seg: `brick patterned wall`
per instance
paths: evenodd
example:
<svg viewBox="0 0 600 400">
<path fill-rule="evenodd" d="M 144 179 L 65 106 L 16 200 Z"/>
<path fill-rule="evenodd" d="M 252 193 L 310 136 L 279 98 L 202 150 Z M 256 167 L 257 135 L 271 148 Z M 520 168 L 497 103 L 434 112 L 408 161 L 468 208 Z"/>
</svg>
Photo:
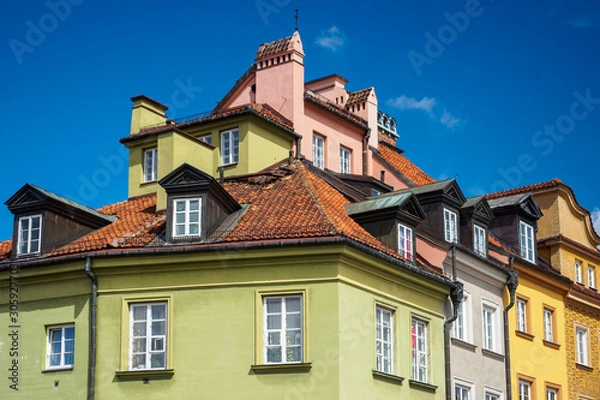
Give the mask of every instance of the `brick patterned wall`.
<svg viewBox="0 0 600 400">
<path fill-rule="evenodd" d="M 600 376 L 599 353 L 600 315 L 591 312 L 575 304 L 567 303 L 565 314 L 566 322 L 566 347 L 568 374 L 568 400 L 578 400 L 578 395 L 584 395 L 596 399 L 600 399 Z M 576 367 L 575 322 L 588 326 L 590 365 L 594 371 L 588 371 L 582 368 Z"/>
</svg>

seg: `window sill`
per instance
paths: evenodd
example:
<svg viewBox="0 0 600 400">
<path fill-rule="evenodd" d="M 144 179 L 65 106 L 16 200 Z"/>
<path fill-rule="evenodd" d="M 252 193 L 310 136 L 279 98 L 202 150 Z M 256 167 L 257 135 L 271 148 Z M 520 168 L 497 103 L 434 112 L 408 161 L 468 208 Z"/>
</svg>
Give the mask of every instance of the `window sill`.
<svg viewBox="0 0 600 400">
<path fill-rule="evenodd" d="M 517 330 L 515 332 L 517 336 L 532 341 L 534 340 L 535 336 L 526 332 L 525 332 Z"/>
<path fill-rule="evenodd" d="M 412 379 L 409 379 L 409 384 L 411 388 L 419 389 L 430 392 L 436 392 L 436 391 L 438 387 L 439 386 L 431 384 Z"/>
<path fill-rule="evenodd" d="M 52 368 L 48 368 L 44 370 L 40 371 L 43 373 L 62 372 L 67 371 L 71 371 L 75 368 L 72 366 L 67 366 L 69 367 Z"/>
<path fill-rule="evenodd" d="M 403 377 L 388 373 L 387 373 L 373 369 L 372 374 L 375 379 L 386 381 L 397 384 L 401 385 L 403 381 L 405 378 Z"/>
<path fill-rule="evenodd" d="M 451 343 L 459 347 L 461 347 L 471 351 L 471 352 L 475 352 L 477 348 L 477 346 L 471 343 L 461 339 L 456 338 L 452 337 L 454 338 L 451 338 Z"/>
<path fill-rule="evenodd" d="M 583 364 L 577 363 L 576 362 L 576 367 L 585 371 L 592 372 L 594 371 L 594 368 L 591 367 Z"/>
<path fill-rule="evenodd" d="M 504 355 L 491 350 L 482 348 L 482 355 L 502 361 L 504 361 Z"/>
<path fill-rule="evenodd" d="M 546 346 L 556 349 L 560 349 L 561 345 L 557 343 L 545 340 L 543 340 L 543 344 Z"/>
<path fill-rule="evenodd" d="M 170 379 L 174 374 L 174 369 L 163 369 L 161 370 L 127 370 L 115 371 L 115 376 L 118 378 L 147 378 Z"/>
<path fill-rule="evenodd" d="M 234 167 L 238 165 L 239 161 L 237 162 L 229 163 L 220 165 L 219 168 L 227 168 Z"/>
<path fill-rule="evenodd" d="M 155 180 L 148 180 L 150 181 L 145 181 L 140 183 L 140 186 L 150 185 L 153 184 L 155 184 L 159 181 Z"/>
<path fill-rule="evenodd" d="M 270 373 L 305 373 L 310 371 L 312 367 L 311 361 L 306 363 L 300 363 L 278 364 L 267 364 L 251 365 L 251 370 L 255 373 L 267 374 Z"/>
</svg>

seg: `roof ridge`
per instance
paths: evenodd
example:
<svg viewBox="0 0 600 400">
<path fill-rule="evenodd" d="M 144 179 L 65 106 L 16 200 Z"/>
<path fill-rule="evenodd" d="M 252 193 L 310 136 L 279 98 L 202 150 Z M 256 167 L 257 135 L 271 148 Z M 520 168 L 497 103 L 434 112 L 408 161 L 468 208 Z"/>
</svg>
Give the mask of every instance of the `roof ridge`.
<svg viewBox="0 0 600 400">
<path fill-rule="evenodd" d="M 487 199 L 503 197 L 518 194 L 525 193 L 534 190 L 552 187 L 561 185 L 565 184 L 558 178 L 553 178 L 551 180 L 532 184 L 505 190 L 491 193 L 485 195 Z"/>
<path fill-rule="evenodd" d="M 312 188 L 310 182 L 306 178 L 305 174 L 307 171 L 312 173 L 308 167 L 300 160 L 298 163 L 300 167 L 299 169 L 301 178 L 304 185 L 307 189 L 313 200 L 319 212 L 323 217 L 328 225 L 332 228 L 332 230 L 339 234 L 340 233 L 328 214 L 325 211 L 323 206 L 320 201 L 320 196 L 316 196 L 315 189 L 317 188 Z"/>
</svg>

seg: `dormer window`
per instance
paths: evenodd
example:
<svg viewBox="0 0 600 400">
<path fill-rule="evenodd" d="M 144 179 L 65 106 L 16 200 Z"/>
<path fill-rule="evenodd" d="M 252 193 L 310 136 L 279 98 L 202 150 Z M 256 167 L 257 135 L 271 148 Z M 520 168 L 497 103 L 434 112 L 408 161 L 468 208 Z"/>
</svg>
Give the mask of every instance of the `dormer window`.
<svg viewBox="0 0 600 400">
<path fill-rule="evenodd" d="M 36 254 L 40 253 L 41 245 L 41 233 L 42 215 L 31 215 L 33 216 L 19 217 L 18 240 L 18 254 L 19 256 L 23 255 Z"/>
<path fill-rule="evenodd" d="M 481 226 L 474 224 L 474 230 L 473 239 L 474 241 L 473 246 L 475 253 L 485 257 L 487 253 L 487 247 L 486 249 L 487 239 L 486 230 Z"/>
<path fill-rule="evenodd" d="M 175 199 L 173 203 L 174 205 L 174 211 L 173 216 L 174 220 L 173 225 L 173 237 L 197 236 L 201 236 L 201 223 L 200 219 L 202 199 L 200 198 L 190 198 L 188 199 Z"/>
<path fill-rule="evenodd" d="M 233 164 L 238 162 L 239 158 L 239 129 L 232 129 L 221 133 L 221 149 L 222 165 Z"/>
<path fill-rule="evenodd" d="M 149 182 L 157 180 L 157 148 L 152 148 L 144 151 L 144 182 Z"/>
<path fill-rule="evenodd" d="M 457 225 L 457 214 L 450 210 L 445 208 L 444 213 L 445 241 L 452 243 L 456 243 L 458 238 Z"/>
<path fill-rule="evenodd" d="M 521 221 L 519 225 L 520 245 L 520 254 L 524 259 L 533 263 L 535 262 L 534 237 L 534 231 L 532 226 L 528 224 Z"/>
<path fill-rule="evenodd" d="M 398 254 L 407 260 L 412 261 L 413 259 L 413 234 L 412 229 L 404 225 L 398 224 Z"/>
</svg>

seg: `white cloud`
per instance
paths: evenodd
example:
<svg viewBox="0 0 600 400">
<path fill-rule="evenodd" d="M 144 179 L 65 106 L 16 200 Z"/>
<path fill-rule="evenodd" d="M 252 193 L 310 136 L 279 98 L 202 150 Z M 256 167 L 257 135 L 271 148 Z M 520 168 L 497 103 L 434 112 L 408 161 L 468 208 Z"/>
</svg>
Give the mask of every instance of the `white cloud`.
<svg viewBox="0 0 600 400">
<path fill-rule="evenodd" d="M 455 117 L 445 109 L 444 108 L 443 114 L 440 120 L 441 123 L 449 128 L 453 128 L 462 121 L 460 119 Z"/>
<path fill-rule="evenodd" d="M 321 32 L 316 41 L 317 44 L 333 51 L 336 51 L 344 45 L 345 43 L 344 33 L 336 26 L 333 26 L 328 29 Z"/>
<path fill-rule="evenodd" d="M 426 111 L 433 119 L 435 116 L 433 113 L 433 109 L 436 104 L 435 98 L 424 97 L 420 100 L 403 95 L 397 98 L 388 100 L 387 104 L 400 110 L 421 110 Z"/>
<path fill-rule="evenodd" d="M 591 216 L 594 228 L 598 234 L 599 232 L 600 234 L 600 208 L 596 207 L 595 207 L 591 213 Z"/>
</svg>

